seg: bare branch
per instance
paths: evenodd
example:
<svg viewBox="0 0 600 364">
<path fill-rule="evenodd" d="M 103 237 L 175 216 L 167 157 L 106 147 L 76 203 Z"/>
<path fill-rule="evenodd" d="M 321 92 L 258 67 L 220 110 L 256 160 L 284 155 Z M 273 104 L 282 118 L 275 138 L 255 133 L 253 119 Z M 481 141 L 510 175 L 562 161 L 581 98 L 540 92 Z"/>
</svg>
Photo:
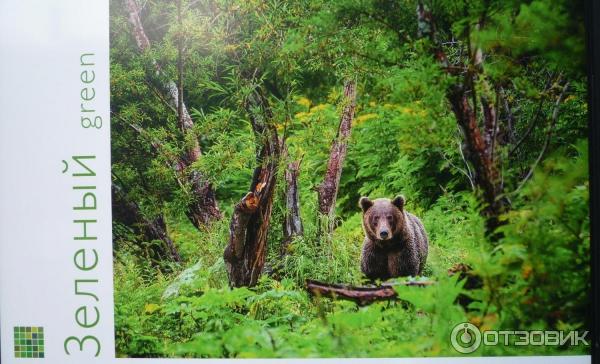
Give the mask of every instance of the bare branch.
<svg viewBox="0 0 600 364">
<path fill-rule="evenodd" d="M 442 152 L 440 153 L 444 159 L 445 160 L 454 168 L 456 169 L 465 176 L 468 180 L 471 187 L 473 191 L 475 190 L 475 186 L 472 178 L 470 169 L 467 162 L 465 161 L 460 142 L 459 143 L 459 148 L 460 154 L 464 163 L 465 163 L 467 169 L 466 170 L 457 166 Z"/>
</svg>

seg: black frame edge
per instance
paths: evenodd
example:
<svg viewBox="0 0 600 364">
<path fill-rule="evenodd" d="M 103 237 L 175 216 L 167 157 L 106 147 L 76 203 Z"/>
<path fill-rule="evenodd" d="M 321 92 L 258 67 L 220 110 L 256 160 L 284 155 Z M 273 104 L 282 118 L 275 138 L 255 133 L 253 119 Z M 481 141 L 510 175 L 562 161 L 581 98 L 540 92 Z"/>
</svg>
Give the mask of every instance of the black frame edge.
<svg viewBox="0 0 600 364">
<path fill-rule="evenodd" d="M 600 2 L 592 0 L 585 0 L 585 13 L 587 53 L 588 93 L 589 152 L 590 184 L 590 233 L 591 255 L 590 259 L 591 267 L 591 319 L 592 327 L 590 327 L 591 335 L 591 345 L 592 363 L 600 364 L 600 316 L 597 309 L 600 305 L 600 291 L 599 282 L 600 256 L 599 242 L 600 234 L 600 224 L 597 224 L 600 211 L 600 147 L 600 127 L 597 122 L 600 100 L 598 80 L 597 76 L 600 72 L 600 59 L 597 54 L 600 50 Z"/>
</svg>

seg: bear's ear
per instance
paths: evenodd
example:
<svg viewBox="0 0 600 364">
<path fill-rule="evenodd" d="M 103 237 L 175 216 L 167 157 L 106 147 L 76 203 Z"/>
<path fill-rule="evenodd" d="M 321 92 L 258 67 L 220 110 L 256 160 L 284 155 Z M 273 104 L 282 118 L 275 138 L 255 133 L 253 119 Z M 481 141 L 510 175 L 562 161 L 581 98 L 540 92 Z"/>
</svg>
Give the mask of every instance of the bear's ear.
<svg viewBox="0 0 600 364">
<path fill-rule="evenodd" d="M 363 211 L 364 212 L 366 212 L 372 205 L 373 207 L 373 202 L 367 197 L 361 197 L 359 201 L 359 204 Z"/>
<path fill-rule="evenodd" d="M 392 204 L 402 211 L 404 207 L 405 203 L 405 199 L 403 195 L 398 195 L 392 200 Z"/>
</svg>

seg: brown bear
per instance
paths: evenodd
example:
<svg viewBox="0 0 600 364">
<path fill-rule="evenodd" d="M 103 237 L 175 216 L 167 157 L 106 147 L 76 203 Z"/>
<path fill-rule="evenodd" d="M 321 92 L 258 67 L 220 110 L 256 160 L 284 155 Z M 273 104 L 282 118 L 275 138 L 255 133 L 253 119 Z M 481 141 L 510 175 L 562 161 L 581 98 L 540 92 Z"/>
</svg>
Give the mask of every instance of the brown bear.
<svg viewBox="0 0 600 364">
<path fill-rule="evenodd" d="M 401 276 L 415 276 L 420 275 L 424 267 L 428 252 L 428 239 L 421 221 L 415 216 L 404 210 L 405 198 L 402 196 L 397 196 L 393 200 L 382 198 L 371 200 L 366 197 L 361 197 L 359 203 L 363 211 L 363 226 L 365 237 L 361 259 L 361 270 L 371 280 L 379 279 L 383 280 Z"/>
</svg>

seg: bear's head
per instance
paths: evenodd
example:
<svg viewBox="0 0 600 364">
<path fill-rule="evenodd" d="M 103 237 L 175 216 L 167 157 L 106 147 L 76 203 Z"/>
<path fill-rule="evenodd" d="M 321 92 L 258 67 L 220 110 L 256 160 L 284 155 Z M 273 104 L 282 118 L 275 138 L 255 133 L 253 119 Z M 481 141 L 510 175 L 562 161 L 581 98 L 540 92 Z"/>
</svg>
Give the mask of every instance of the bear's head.
<svg viewBox="0 0 600 364">
<path fill-rule="evenodd" d="M 371 200 L 366 197 L 360 197 L 359 204 L 363 211 L 363 226 L 365 233 L 373 241 L 384 244 L 388 241 L 402 233 L 405 221 L 405 216 L 403 212 L 405 202 L 405 198 L 400 195 L 391 200 L 386 198 L 382 198 Z"/>
</svg>

